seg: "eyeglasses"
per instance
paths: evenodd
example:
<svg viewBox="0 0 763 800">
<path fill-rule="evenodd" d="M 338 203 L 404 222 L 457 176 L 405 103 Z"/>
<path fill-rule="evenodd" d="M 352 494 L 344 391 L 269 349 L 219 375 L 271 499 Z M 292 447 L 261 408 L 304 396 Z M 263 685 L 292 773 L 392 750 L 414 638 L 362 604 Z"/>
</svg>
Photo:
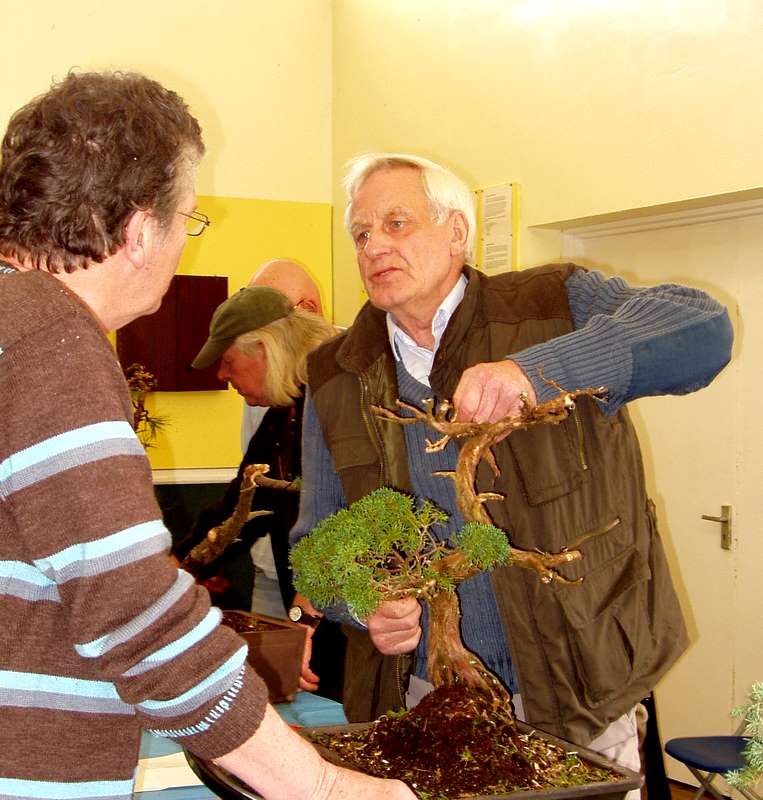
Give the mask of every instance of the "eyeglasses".
<svg viewBox="0 0 763 800">
<path fill-rule="evenodd" d="M 187 219 L 185 224 L 187 236 L 195 237 L 200 236 L 211 223 L 210 219 L 204 214 L 200 212 L 196 212 L 189 214 L 180 211 L 176 212 Z"/>
</svg>

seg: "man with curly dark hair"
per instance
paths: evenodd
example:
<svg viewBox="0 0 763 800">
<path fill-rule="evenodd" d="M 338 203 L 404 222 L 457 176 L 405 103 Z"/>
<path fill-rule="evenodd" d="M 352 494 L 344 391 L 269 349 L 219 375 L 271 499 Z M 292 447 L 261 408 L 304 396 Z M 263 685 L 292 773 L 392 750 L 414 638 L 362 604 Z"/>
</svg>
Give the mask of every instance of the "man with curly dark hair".
<svg viewBox="0 0 763 800">
<path fill-rule="evenodd" d="M 404 784 L 373 779 L 329 765 L 284 723 L 267 703 L 265 684 L 246 663 L 247 647 L 230 629 L 219 627 L 220 611 L 210 606 L 208 594 L 167 556 L 170 540 L 154 497 L 150 466 L 131 426 L 132 409 L 125 381 L 105 333 L 157 309 L 180 259 L 187 234 L 199 235 L 210 221 L 195 209 L 194 174 L 204 150 L 199 125 L 179 96 L 140 74 L 72 74 L 14 114 L 2 144 L 0 168 L 0 393 L 4 411 L 0 431 L 0 690 L 0 797 L 130 799 L 142 728 L 173 739 L 204 759 L 212 759 L 269 798 L 413 798 Z"/>
</svg>

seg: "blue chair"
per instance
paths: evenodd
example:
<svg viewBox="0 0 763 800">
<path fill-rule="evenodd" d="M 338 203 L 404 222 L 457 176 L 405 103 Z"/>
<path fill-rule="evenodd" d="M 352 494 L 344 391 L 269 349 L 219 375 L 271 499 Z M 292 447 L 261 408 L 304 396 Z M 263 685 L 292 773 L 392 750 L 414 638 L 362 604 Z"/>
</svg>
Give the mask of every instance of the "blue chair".
<svg viewBox="0 0 763 800">
<path fill-rule="evenodd" d="M 706 791 L 719 800 L 727 799 L 712 783 L 717 776 L 731 770 L 742 769 L 746 764 L 743 751 L 750 739 L 740 735 L 716 736 L 673 738 L 665 743 L 665 751 L 671 756 L 685 765 L 701 785 L 692 800 L 699 800 Z M 736 789 L 748 800 L 763 800 L 759 794 L 752 789 Z M 744 729 L 744 724 L 739 727 L 738 734 Z"/>
</svg>

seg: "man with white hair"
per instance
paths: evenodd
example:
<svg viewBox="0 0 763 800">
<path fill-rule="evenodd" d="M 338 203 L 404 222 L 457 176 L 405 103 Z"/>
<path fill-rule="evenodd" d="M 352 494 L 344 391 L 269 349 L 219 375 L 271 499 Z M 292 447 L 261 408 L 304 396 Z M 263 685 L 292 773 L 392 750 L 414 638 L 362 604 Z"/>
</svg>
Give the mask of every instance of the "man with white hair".
<svg viewBox="0 0 763 800">
<path fill-rule="evenodd" d="M 489 277 L 472 268 L 476 227 L 473 194 L 455 174 L 424 158 L 403 154 L 370 154 L 351 161 L 345 181 L 349 199 L 344 220 L 355 245 L 361 277 L 369 298 L 351 327 L 310 354 L 303 434 L 303 489 L 299 520 L 292 533 L 293 544 L 321 520 L 380 486 L 392 486 L 429 500 L 450 514 L 438 536 L 446 540 L 463 525 L 451 481 L 433 475 L 454 470 L 459 446 L 454 440 L 438 453 L 425 453 L 425 425 L 394 425 L 374 417 L 371 404 L 394 408 L 398 398 L 420 407 L 426 398 L 453 401 L 459 421 L 493 422 L 559 393 L 546 377 L 569 391 L 603 385 L 610 391 L 606 405 L 584 397 L 566 422 L 513 433 L 493 448 L 499 476 L 486 469 L 479 471 L 477 492 L 501 493 L 505 499 L 488 501 L 485 508 L 518 548 L 556 552 L 577 547 L 584 557 L 558 569 L 574 585 L 542 583 L 534 573 L 506 566 L 481 574 L 459 585 L 462 639 L 514 694 L 527 721 L 639 769 L 636 707 L 686 647 L 687 635 L 646 491 L 639 445 L 624 404 L 644 395 L 688 393 L 708 384 L 729 360 L 732 330 L 726 309 L 703 292 L 674 284 L 640 289 L 572 264 L 555 264 Z M 362 624 L 337 608 L 326 612 L 344 620 L 348 640 L 343 704 L 349 720 L 359 721 L 416 701 L 428 684 L 426 649 L 429 622 L 419 603 L 413 598 L 385 603 Z"/>
</svg>

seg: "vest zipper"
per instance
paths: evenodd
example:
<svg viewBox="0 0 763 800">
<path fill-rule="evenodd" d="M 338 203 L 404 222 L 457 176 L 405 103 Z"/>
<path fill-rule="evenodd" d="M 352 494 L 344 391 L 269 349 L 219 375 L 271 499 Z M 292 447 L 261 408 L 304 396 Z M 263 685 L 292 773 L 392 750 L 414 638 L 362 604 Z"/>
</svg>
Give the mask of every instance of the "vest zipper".
<svg viewBox="0 0 763 800">
<path fill-rule="evenodd" d="M 371 418 L 368 409 L 370 403 L 368 399 L 369 391 L 367 384 L 363 375 L 359 373 L 361 415 L 369 433 L 369 436 L 377 452 L 380 464 L 380 485 L 385 485 L 388 481 L 389 470 L 380 433 Z"/>
<path fill-rule="evenodd" d="M 574 409 L 572 415 L 576 427 L 578 442 L 578 451 L 579 459 L 582 469 L 585 471 L 589 469 L 587 462 L 585 451 L 584 440 L 582 425 L 577 409 Z"/>
</svg>

